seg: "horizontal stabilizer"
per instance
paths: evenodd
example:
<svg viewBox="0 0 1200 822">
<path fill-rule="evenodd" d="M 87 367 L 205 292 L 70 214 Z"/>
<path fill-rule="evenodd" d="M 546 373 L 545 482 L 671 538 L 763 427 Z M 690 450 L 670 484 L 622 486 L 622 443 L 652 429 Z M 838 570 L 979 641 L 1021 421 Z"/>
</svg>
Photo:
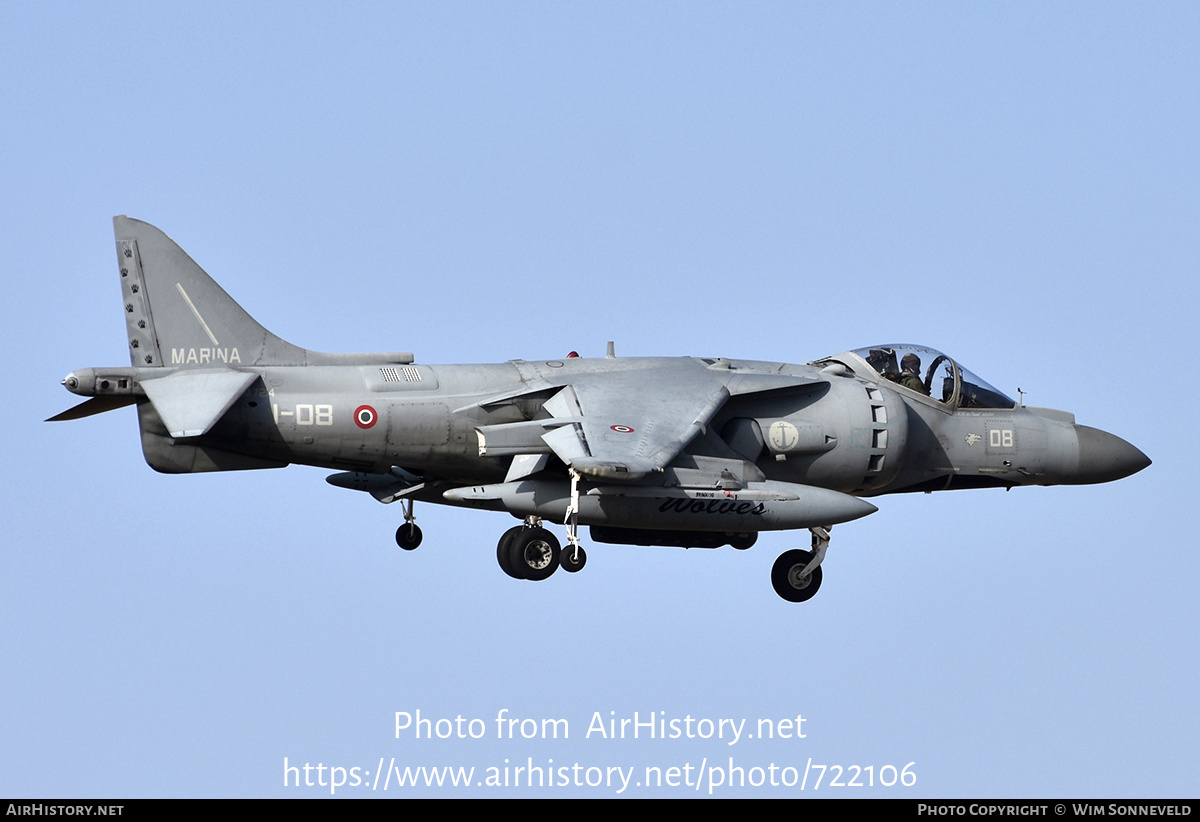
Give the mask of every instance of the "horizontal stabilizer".
<svg viewBox="0 0 1200 822">
<path fill-rule="evenodd" d="M 259 378 L 257 374 L 230 370 L 215 371 L 181 371 L 162 378 L 142 380 L 141 386 L 173 438 L 200 437 L 208 432 L 250 385 Z"/>
<path fill-rule="evenodd" d="M 45 421 L 65 421 L 79 419 L 136 403 L 139 398 L 129 395 L 120 395 L 118 396 L 102 396 L 94 397 L 67 410 L 49 418 Z"/>
</svg>

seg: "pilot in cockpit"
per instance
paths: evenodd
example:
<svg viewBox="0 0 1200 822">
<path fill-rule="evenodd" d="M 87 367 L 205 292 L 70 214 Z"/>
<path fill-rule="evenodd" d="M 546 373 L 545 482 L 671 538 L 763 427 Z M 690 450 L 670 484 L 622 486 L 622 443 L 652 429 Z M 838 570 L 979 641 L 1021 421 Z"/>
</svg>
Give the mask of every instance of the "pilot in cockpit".
<svg viewBox="0 0 1200 822">
<path fill-rule="evenodd" d="M 894 382 L 898 379 L 898 374 L 894 349 L 870 349 L 866 358 L 869 365 L 884 378 Z"/>
<path fill-rule="evenodd" d="M 901 360 L 901 372 L 897 380 L 900 385 L 928 396 L 929 391 L 920 377 L 921 360 L 915 353 L 908 353 Z"/>
</svg>

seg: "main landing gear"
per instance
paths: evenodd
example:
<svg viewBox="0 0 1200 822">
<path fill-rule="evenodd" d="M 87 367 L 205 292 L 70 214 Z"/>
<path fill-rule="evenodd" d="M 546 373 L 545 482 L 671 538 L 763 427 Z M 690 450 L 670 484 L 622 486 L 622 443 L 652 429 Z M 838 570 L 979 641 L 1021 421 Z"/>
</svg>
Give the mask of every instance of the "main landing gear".
<svg viewBox="0 0 1200 822">
<path fill-rule="evenodd" d="M 579 473 L 570 469 L 571 499 L 565 519 L 568 545 L 562 549 L 557 538 L 541 525 L 540 517 L 528 516 L 524 525 L 511 528 L 502 535 L 497 546 L 497 560 L 502 570 L 510 577 L 536 581 L 547 579 L 560 567 L 571 574 L 583 569 L 586 562 L 586 554 L 578 539 Z"/>
<path fill-rule="evenodd" d="M 497 560 L 502 570 L 512 578 L 537 581 L 547 579 L 560 567 L 571 573 L 579 571 L 586 562 L 586 553 L 577 543 L 561 549 L 559 541 L 552 532 L 541 526 L 540 520 L 532 517 L 525 524 L 511 528 L 500 537 L 497 547 Z"/>
<path fill-rule="evenodd" d="M 563 549 L 554 534 L 542 526 L 541 518 L 529 517 L 524 524 L 506 530 L 497 544 L 497 559 L 502 570 L 512 578 L 537 581 L 547 579 L 560 567 L 571 574 L 580 571 L 587 561 L 586 553 L 578 541 L 576 523 L 569 521 L 568 536 L 570 543 Z M 416 525 L 412 500 L 403 500 L 405 522 L 396 530 L 395 539 L 398 546 L 407 551 L 415 550 L 422 542 L 422 530 Z"/>
<path fill-rule="evenodd" d="M 502 570 L 512 578 L 538 581 L 547 579 L 561 566 L 568 572 L 574 573 L 582 569 L 586 562 L 586 554 L 578 538 L 579 487 L 580 476 L 572 467 L 570 471 L 571 497 L 565 520 L 568 545 L 563 549 L 554 534 L 542 527 L 540 518 L 533 516 L 528 517 L 524 525 L 511 528 L 502 535 L 497 546 L 497 560 Z"/>
<path fill-rule="evenodd" d="M 820 564 L 823 560 L 830 541 L 828 528 L 815 527 L 810 529 L 812 536 L 812 551 L 805 551 L 799 549 L 788 551 L 779 556 L 772 567 L 771 580 L 776 593 L 782 598 L 790 602 L 803 602 L 812 598 L 819 589 L 822 581 L 822 570 Z"/>
</svg>

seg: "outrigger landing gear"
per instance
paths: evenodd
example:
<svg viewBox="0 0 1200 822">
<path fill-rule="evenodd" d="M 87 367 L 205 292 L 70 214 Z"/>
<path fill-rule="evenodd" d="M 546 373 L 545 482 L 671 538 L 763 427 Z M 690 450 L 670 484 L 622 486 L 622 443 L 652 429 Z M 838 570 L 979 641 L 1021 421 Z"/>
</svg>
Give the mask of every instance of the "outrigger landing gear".
<svg viewBox="0 0 1200 822">
<path fill-rule="evenodd" d="M 398 546 L 405 550 L 414 550 L 420 545 L 423 537 L 421 530 L 415 523 L 415 517 L 413 513 L 413 502 L 410 498 L 402 502 L 406 522 L 397 529 L 395 537 Z"/>
<path fill-rule="evenodd" d="M 530 516 L 525 525 L 512 527 L 502 535 L 497 546 L 497 559 L 502 570 L 510 577 L 537 581 L 547 579 L 560 565 L 560 543 L 553 533 L 542 527 L 538 518 Z"/>
<path fill-rule="evenodd" d="M 587 560 L 586 551 L 577 543 L 573 545 L 564 546 L 560 554 L 560 565 L 564 571 L 571 573 L 577 572 L 583 568 Z"/>
<path fill-rule="evenodd" d="M 570 497 L 570 504 L 567 510 L 564 524 L 567 529 L 568 545 L 562 551 L 559 560 L 560 564 L 567 572 L 574 573 L 582 569 L 586 562 L 586 554 L 580 543 L 578 535 L 579 487 L 580 474 L 572 467 L 569 472 L 571 484 Z"/>
<path fill-rule="evenodd" d="M 830 541 L 829 528 L 814 527 L 810 529 L 812 536 L 812 551 L 806 551 L 797 549 L 785 552 L 774 563 L 771 574 L 772 585 L 779 596 L 790 602 L 803 602 L 812 598 L 819 589 L 822 581 L 821 563 L 825 556 Z"/>
</svg>

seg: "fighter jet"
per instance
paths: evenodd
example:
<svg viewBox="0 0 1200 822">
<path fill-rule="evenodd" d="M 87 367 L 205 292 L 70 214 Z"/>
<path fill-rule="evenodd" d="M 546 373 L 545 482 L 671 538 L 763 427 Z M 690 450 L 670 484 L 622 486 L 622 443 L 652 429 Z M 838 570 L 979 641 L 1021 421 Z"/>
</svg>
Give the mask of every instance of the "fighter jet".
<svg viewBox="0 0 1200 822">
<path fill-rule="evenodd" d="M 131 366 L 74 370 L 62 382 L 70 392 L 91 398 L 50 420 L 75 419 L 129 405 L 136 406 L 145 461 L 158 472 L 184 473 L 284 467 L 292 462 L 335 470 L 327 481 L 403 507 L 396 543 L 413 550 L 423 539 L 414 517 L 414 501 L 509 512 L 522 521 L 499 536 L 496 555 L 502 571 L 516 579 L 545 580 L 557 570 L 579 571 L 587 560 L 578 529 L 586 524 L 595 543 L 749 549 L 761 531 L 809 529 L 812 548 L 785 551 L 775 562 L 770 577 L 777 595 L 791 602 L 807 601 L 819 589 L 831 528 L 877 511 L 867 499 L 890 493 L 1108 482 L 1137 473 L 1152 462 L 1139 449 L 1115 435 L 1075 423 L 1074 414 L 1017 403 L 938 350 L 914 345 L 877 345 L 797 364 L 710 357 L 617 358 L 610 342 L 605 358 L 578 357 L 475 365 L 419 364 L 411 353 L 328 354 L 293 346 L 263 328 L 162 231 L 121 215 L 113 223 Z M 565 527 L 564 547 L 549 526 Z"/>
</svg>

